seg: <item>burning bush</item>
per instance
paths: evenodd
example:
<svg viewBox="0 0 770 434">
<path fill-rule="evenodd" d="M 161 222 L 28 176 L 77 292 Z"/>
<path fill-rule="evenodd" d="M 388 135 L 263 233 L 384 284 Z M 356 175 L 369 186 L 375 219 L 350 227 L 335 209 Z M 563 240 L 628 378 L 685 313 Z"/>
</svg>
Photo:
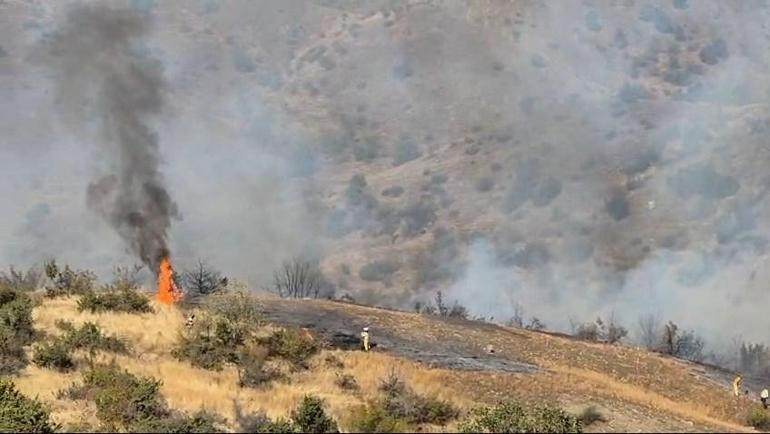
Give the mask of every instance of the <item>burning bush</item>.
<svg viewBox="0 0 770 434">
<path fill-rule="evenodd" d="M 73 270 L 67 265 L 61 270 L 54 260 L 45 264 L 45 269 L 46 275 L 51 282 L 46 287 L 46 296 L 51 297 L 81 295 L 88 293 L 93 290 L 94 285 L 96 281 L 96 275 L 90 271 L 84 270 Z"/>
<path fill-rule="evenodd" d="M 536 407 L 530 410 L 525 409 L 517 403 L 510 401 L 505 401 L 493 407 L 478 408 L 471 411 L 468 419 L 460 427 L 461 431 L 471 433 L 526 432 L 543 432 L 580 433 L 583 429 L 582 423 L 578 418 L 567 413 L 560 409 L 551 407 Z"/>
<path fill-rule="evenodd" d="M 40 402 L 36 399 L 30 399 L 19 392 L 10 380 L 0 380 L 0 432 L 17 432 L 52 433 L 57 431 L 60 427 L 50 419 L 50 411 Z"/>
</svg>

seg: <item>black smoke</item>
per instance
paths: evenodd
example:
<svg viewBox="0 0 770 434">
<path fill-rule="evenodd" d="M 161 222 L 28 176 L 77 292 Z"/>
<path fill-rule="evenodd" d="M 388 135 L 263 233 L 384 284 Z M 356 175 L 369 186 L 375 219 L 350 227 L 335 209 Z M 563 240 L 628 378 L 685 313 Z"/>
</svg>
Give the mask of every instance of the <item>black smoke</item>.
<svg viewBox="0 0 770 434">
<path fill-rule="evenodd" d="M 48 58 L 53 69 L 58 92 L 58 106 L 64 118 L 79 134 L 79 138 L 97 142 L 99 159 L 106 163 L 97 178 L 89 183 L 87 191 L 87 206 L 106 220 L 127 244 L 128 248 L 155 272 L 161 259 L 168 254 L 167 234 L 173 218 L 179 218 L 179 212 L 165 185 L 161 171 L 161 150 L 152 123 L 162 112 L 164 100 L 164 83 L 162 69 L 143 45 L 150 29 L 149 17 L 127 10 L 119 10 L 102 5 L 74 7 L 67 16 L 67 20 L 49 41 Z"/>
</svg>

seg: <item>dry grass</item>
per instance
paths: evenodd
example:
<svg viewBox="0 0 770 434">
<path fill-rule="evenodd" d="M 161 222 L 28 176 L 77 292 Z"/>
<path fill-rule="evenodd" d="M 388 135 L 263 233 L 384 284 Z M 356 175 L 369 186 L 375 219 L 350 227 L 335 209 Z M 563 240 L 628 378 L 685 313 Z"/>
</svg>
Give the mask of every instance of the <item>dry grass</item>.
<svg viewBox="0 0 770 434">
<path fill-rule="evenodd" d="M 79 324 L 88 321 L 96 323 L 109 333 L 113 333 L 127 340 L 134 349 L 134 355 L 100 354 L 97 360 L 103 362 L 115 361 L 121 367 L 135 374 L 154 377 L 163 381 L 161 392 L 172 408 L 185 411 L 194 411 L 204 408 L 219 413 L 232 423 L 235 419 L 235 405 L 248 412 L 261 411 L 272 417 L 286 416 L 305 394 L 313 393 L 327 400 L 330 414 L 338 420 L 345 420 L 351 407 L 375 396 L 381 379 L 392 371 L 398 372 L 417 392 L 452 401 L 462 408 L 472 407 L 473 402 L 446 385 L 450 377 L 457 375 L 447 371 L 430 369 L 415 363 L 376 353 L 324 351 L 312 358 L 309 370 L 295 373 L 285 382 L 276 382 L 264 389 L 239 388 L 237 372 L 232 366 L 218 372 L 203 370 L 172 358 L 170 352 L 184 323 L 183 315 L 178 309 L 153 303 L 154 313 L 142 314 L 105 313 L 95 314 L 77 311 L 75 298 L 59 298 L 46 301 L 33 312 L 36 327 L 52 334 L 60 333 L 54 323 L 60 318 Z M 30 366 L 15 381 L 23 392 L 50 402 L 56 420 L 65 424 L 81 423 L 85 412 L 87 422 L 95 424 L 94 410 L 87 403 L 56 399 L 55 393 L 80 380 L 80 373 L 61 373 Z M 354 375 L 361 389 L 354 394 L 344 392 L 334 385 L 338 371 Z M 330 354 L 344 362 L 344 368 L 340 370 L 329 366 L 324 361 Z"/>
<path fill-rule="evenodd" d="M 313 393 L 327 400 L 331 416 L 344 423 L 351 408 L 375 396 L 381 380 L 394 370 L 418 393 L 450 401 L 463 410 L 512 398 L 527 403 L 559 401 L 562 405 L 578 405 L 589 401 L 604 403 L 610 407 L 610 422 L 602 427 L 613 430 L 648 428 L 657 430 L 712 429 L 739 431 L 747 429 L 736 424 L 738 407 L 723 390 L 690 375 L 686 365 L 632 348 L 586 344 L 543 334 L 484 326 L 470 327 L 461 323 L 439 323 L 433 318 L 406 313 L 370 309 L 358 306 L 318 302 L 325 309 L 341 309 L 364 316 L 379 329 L 387 328 L 399 333 L 429 341 L 456 339 L 480 346 L 492 343 L 500 355 L 508 355 L 540 366 L 544 370 L 536 374 L 518 375 L 487 372 L 463 372 L 434 369 L 406 360 L 375 352 L 323 351 L 310 360 L 310 369 L 293 373 L 287 381 L 275 382 L 263 389 L 238 388 L 237 372 L 232 367 L 216 372 L 199 369 L 171 357 L 170 352 L 184 323 L 184 316 L 178 309 L 152 303 L 156 312 L 142 315 L 115 313 L 92 314 L 77 312 L 75 299 L 62 298 L 45 301 L 33 311 L 36 327 L 50 333 L 59 333 L 54 321 L 63 318 L 76 324 L 92 320 L 106 331 L 122 337 L 135 349 L 132 355 L 101 354 L 101 362 L 113 360 L 132 373 L 154 377 L 163 381 L 161 392 L 173 408 L 190 412 L 205 408 L 226 417 L 234 425 L 236 404 L 246 412 L 262 411 L 271 417 L 285 416 L 306 393 Z M 96 427 L 93 404 L 56 399 L 55 393 L 80 379 L 80 373 L 65 374 L 29 366 L 15 381 L 23 392 L 50 402 L 56 420 L 66 425 L 84 421 Z M 360 389 L 353 393 L 341 390 L 335 383 L 338 372 L 355 376 Z M 343 361 L 344 368 L 336 368 L 325 362 L 328 355 Z"/>
<path fill-rule="evenodd" d="M 65 319 L 79 325 L 88 321 L 96 323 L 107 333 L 114 334 L 131 342 L 133 348 L 136 353 L 168 354 L 176 340 L 185 320 L 183 314 L 178 309 L 157 303 L 155 300 L 150 301 L 155 313 L 138 314 L 106 312 L 100 313 L 78 312 L 76 298 L 65 298 L 48 299 L 33 311 L 33 318 L 35 322 L 35 327 L 48 333 L 55 334 L 60 333 L 55 325 L 57 320 Z"/>
</svg>

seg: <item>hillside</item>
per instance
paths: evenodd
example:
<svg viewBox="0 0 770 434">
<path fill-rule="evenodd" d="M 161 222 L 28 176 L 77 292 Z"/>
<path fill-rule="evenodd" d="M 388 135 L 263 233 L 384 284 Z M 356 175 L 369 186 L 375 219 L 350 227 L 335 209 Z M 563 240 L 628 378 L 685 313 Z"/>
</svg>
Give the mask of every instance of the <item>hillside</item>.
<svg viewBox="0 0 770 434">
<path fill-rule="evenodd" d="M 117 335 L 131 345 L 130 355 L 99 354 L 97 360 L 116 360 L 121 369 L 162 380 L 161 392 L 172 408 L 192 412 L 205 408 L 224 416 L 230 429 L 235 429 L 235 404 L 242 412 L 262 411 L 271 417 L 285 416 L 305 393 L 314 393 L 327 400 L 330 414 L 337 420 L 345 420 L 351 407 L 376 395 L 379 383 L 395 369 L 417 392 L 451 401 L 462 411 L 508 398 L 531 404 L 548 402 L 575 412 L 595 405 L 605 419 L 586 428 L 588 432 L 746 431 L 742 424 L 750 403 L 732 397 L 729 388 L 710 379 L 706 368 L 626 346 L 591 344 L 555 335 L 476 322 L 372 308 L 330 301 L 285 300 L 262 295 L 256 299 L 266 321 L 262 327 L 301 326 L 306 328 L 325 348 L 311 359 L 306 369 L 291 373 L 288 378 L 257 389 L 238 387 L 238 375 L 232 365 L 218 372 L 193 367 L 170 354 L 184 326 L 184 313 L 178 308 L 153 304 L 154 313 L 140 314 L 103 313 L 94 315 L 77 311 L 75 298 L 46 299 L 33 310 L 34 326 L 47 334 L 59 334 L 56 321 L 67 320 L 77 325 L 92 320 L 108 333 Z M 22 392 L 51 404 L 54 418 L 66 426 L 99 426 L 93 404 L 57 396 L 57 392 L 79 381 L 83 368 L 65 374 L 31 365 L 12 378 Z M 363 324 L 370 325 L 376 348 L 369 353 L 347 347 L 345 336 L 355 336 Z M 361 390 L 347 393 L 335 385 L 335 377 L 343 372 L 354 376 Z M 457 429 L 454 422 L 445 428 L 424 426 L 428 430 Z M 333 356 L 343 363 L 335 368 L 327 362 Z M 490 355 L 485 349 L 490 344 L 495 351 Z"/>
</svg>

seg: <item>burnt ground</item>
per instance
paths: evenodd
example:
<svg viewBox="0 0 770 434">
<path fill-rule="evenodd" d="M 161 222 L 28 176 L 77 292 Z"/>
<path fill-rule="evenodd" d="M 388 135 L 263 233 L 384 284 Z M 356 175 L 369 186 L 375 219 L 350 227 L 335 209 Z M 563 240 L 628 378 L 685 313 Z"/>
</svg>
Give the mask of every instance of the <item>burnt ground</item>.
<svg viewBox="0 0 770 434">
<path fill-rule="evenodd" d="M 433 367 L 456 371 L 457 375 L 448 375 L 445 381 L 477 402 L 495 402 L 513 395 L 532 402 L 559 402 L 565 406 L 593 403 L 607 410 L 610 420 L 591 429 L 603 431 L 630 432 L 745 431 L 743 423 L 752 401 L 733 398 L 731 391 L 732 373 L 675 359 L 630 346 L 589 343 L 550 333 L 534 332 L 477 321 L 454 319 L 324 300 L 287 300 L 267 296 L 259 298 L 266 320 L 280 326 L 293 326 L 308 329 L 329 348 L 356 350 L 360 346 L 359 336 L 362 328 L 368 326 L 376 351 Z M 752 379 L 747 379 L 747 386 L 753 391 L 756 386 Z"/>
<path fill-rule="evenodd" d="M 437 339 L 426 339 L 417 333 L 406 334 L 392 330 L 376 313 L 370 312 L 366 314 L 353 309 L 344 310 L 332 303 L 306 303 L 281 300 L 265 300 L 263 304 L 264 314 L 268 321 L 283 325 L 289 325 L 308 329 L 321 339 L 328 347 L 346 350 L 359 349 L 361 344 L 359 336 L 363 327 L 369 326 L 374 351 L 382 352 L 422 363 L 431 367 L 471 371 L 485 371 L 526 374 L 538 371 L 537 367 L 531 364 L 487 352 L 483 349 L 449 332 Z M 491 325 L 473 321 L 475 327 Z M 465 321 L 445 319 L 445 321 L 456 323 Z"/>
</svg>

